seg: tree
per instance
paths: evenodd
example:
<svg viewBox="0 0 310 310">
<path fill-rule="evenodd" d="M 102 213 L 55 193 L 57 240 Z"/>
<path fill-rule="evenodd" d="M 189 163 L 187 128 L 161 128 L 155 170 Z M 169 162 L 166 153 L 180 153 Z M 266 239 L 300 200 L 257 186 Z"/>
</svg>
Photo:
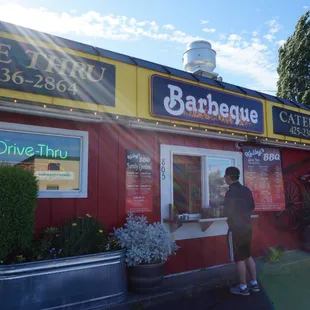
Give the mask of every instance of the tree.
<svg viewBox="0 0 310 310">
<path fill-rule="evenodd" d="M 293 35 L 289 37 L 285 44 L 279 50 L 279 62 L 278 69 L 279 79 L 277 83 L 278 89 L 277 96 L 299 102 L 310 106 L 310 11 L 301 16 L 297 23 Z"/>
</svg>

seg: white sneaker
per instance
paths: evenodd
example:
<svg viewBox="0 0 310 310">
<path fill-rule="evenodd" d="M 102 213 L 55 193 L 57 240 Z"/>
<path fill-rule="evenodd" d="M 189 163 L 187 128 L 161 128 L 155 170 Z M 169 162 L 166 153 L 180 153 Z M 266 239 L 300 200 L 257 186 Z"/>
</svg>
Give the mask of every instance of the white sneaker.
<svg viewBox="0 0 310 310">
<path fill-rule="evenodd" d="M 248 296 L 250 295 L 250 292 L 248 288 L 244 289 L 241 289 L 240 285 L 238 285 L 238 286 L 230 288 L 230 292 L 233 294 L 237 295 Z"/>
<path fill-rule="evenodd" d="M 259 288 L 258 284 L 254 285 L 250 284 L 249 289 L 250 290 L 254 292 L 260 292 L 260 286 Z"/>
</svg>

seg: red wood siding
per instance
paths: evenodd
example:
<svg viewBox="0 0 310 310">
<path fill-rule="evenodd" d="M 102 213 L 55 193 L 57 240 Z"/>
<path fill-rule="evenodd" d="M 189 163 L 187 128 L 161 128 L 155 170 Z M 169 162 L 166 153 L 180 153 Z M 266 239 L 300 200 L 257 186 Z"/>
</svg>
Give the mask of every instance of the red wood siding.
<svg viewBox="0 0 310 310">
<path fill-rule="evenodd" d="M 154 196 L 153 213 L 145 214 L 150 221 L 160 221 L 160 181 L 159 177 L 160 165 L 159 160 L 160 144 L 183 145 L 204 148 L 236 151 L 233 142 L 190 137 L 151 132 L 139 131 L 108 124 L 90 124 L 29 116 L 19 114 L 1 113 L 0 121 L 77 130 L 89 131 L 89 143 L 88 198 L 82 199 L 39 199 L 36 214 L 36 230 L 41 230 L 45 227 L 58 224 L 71 217 L 88 213 L 102 221 L 108 229 L 121 225 L 125 218 L 125 149 L 142 149 L 150 151 L 153 155 L 154 187 Z M 176 256 L 171 257 L 167 265 L 167 273 L 174 273 L 198 269 L 229 262 L 229 257 L 226 236 L 219 236 L 190 240 L 186 240 L 178 242 L 181 248 Z M 274 214 L 270 212 L 259 212 L 259 219 L 254 220 L 253 249 L 253 256 L 260 256 L 262 251 L 271 246 L 282 244 L 288 248 L 293 249 L 298 247 L 298 233 L 287 233 L 277 230 Z M 285 168 L 298 158 L 300 160 L 309 156 L 307 152 L 284 150 L 283 155 L 283 164 Z M 301 167 L 298 172 L 309 173 L 310 167 L 308 163 L 308 171 Z"/>
</svg>

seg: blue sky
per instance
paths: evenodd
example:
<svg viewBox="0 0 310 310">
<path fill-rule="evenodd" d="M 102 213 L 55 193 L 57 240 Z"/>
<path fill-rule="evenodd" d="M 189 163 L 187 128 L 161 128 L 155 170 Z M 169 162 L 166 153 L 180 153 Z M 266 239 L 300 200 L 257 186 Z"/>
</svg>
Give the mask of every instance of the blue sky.
<svg viewBox="0 0 310 310">
<path fill-rule="evenodd" d="M 217 67 L 215 71 L 221 75 L 224 81 L 274 94 L 276 89 L 276 82 L 278 77 L 276 72 L 279 46 L 293 33 L 295 25 L 300 16 L 310 9 L 310 0 L 281 1 L 275 0 L 269 2 L 260 0 L 217 1 L 201 0 L 183 1 L 159 0 L 155 1 L 139 0 L 64 1 L 55 0 L 51 1 L 36 0 L 4 1 L 0 0 L 0 20 L 17 24 L 121 53 L 182 69 L 182 55 L 188 42 L 198 38 L 209 40 L 217 53 Z"/>
</svg>

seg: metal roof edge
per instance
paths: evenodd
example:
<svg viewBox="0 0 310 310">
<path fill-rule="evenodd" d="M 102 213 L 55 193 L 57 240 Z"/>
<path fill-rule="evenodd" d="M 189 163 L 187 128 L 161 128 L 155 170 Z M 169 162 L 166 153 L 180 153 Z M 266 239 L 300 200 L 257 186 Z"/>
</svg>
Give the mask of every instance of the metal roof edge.
<svg viewBox="0 0 310 310">
<path fill-rule="evenodd" d="M 209 82 L 209 79 L 198 76 L 176 68 L 171 68 L 167 66 L 123 54 L 89 45 L 42 32 L 21 26 L 6 22 L 0 21 L 0 31 L 22 36 L 26 38 L 28 37 L 34 39 L 57 45 L 93 55 L 99 56 L 125 63 L 141 67 L 163 73 L 169 74 L 176 77 L 187 79 L 186 75 L 192 76 L 192 80 L 194 79 L 207 85 L 214 86 L 214 83 Z M 294 105 L 294 106 L 307 111 L 309 108 L 291 100 L 284 99 L 257 91 L 233 84 L 225 82 L 216 81 L 219 86 L 223 89 L 226 89 L 225 84 L 232 90 L 233 88 L 240 89 L 240 92 L 250 95 L 259 99 L 263 99 L 277 103 L 288 105 L 285 101 L 291 102 L 290 106 Z"/>
</svg>

